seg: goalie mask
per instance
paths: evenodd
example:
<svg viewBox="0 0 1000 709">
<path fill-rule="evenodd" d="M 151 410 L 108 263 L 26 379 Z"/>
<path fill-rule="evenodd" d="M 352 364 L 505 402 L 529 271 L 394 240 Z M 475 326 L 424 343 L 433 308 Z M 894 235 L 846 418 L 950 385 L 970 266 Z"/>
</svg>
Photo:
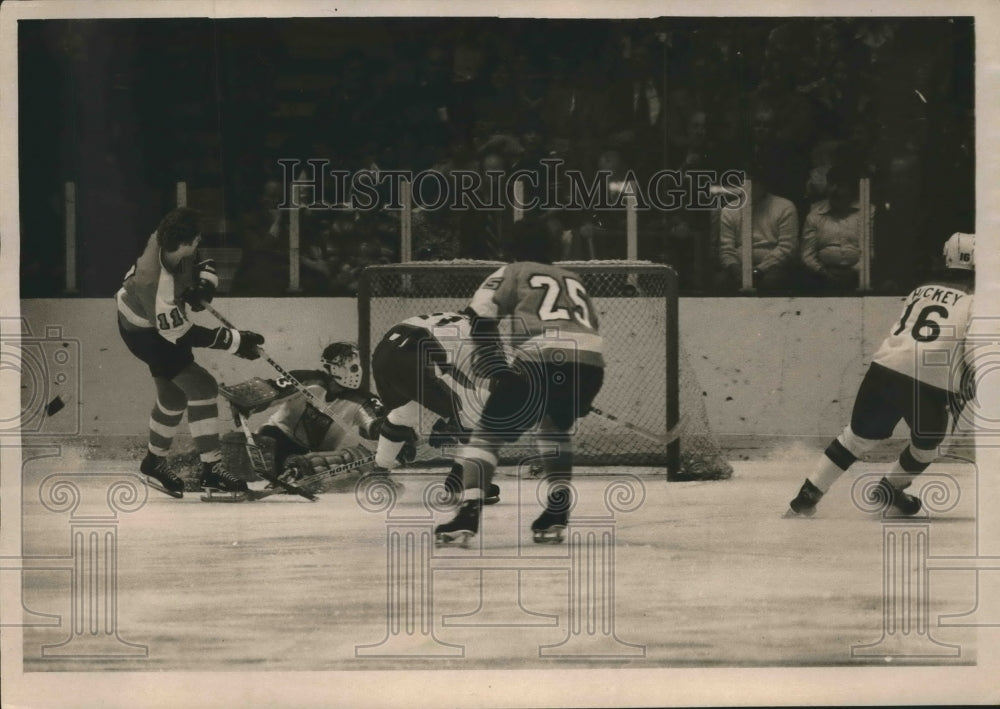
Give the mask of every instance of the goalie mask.
<svg viewBox="0 0 1000 709">
<path fill-rule="evenodd" d="M 324 370 L 341 386 L 345 388 L 355 390 L 360 387 L 363 374 L 359 351 L 354 343 L 344 342 L 337 342 L 329 345 L 322 351 L 322 362 Z"/>
<path fill-rule="evenodd" d="M 975 234 L 955 233 L 945 242 L 943 253 L 946 268 L 974 271 L 975 267 L 974 251 L 975 247 Z"/>
</svg>

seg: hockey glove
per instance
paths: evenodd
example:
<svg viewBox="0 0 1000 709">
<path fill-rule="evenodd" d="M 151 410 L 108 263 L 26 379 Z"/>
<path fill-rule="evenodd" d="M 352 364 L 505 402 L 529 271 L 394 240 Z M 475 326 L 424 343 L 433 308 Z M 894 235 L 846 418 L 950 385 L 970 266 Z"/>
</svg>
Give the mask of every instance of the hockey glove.
<svg viewBox="0 0 1000 709">
<path fill-rule="evenodd" d="M 435 423 L 428 438 L 429 445 L 436 448 L 440 448 L 445 445 L 449 445 L 468 444 L 470 431 L 462 427 L 460 423 L 452 419 L 439 418 Z"/>
<path fill-rule="evenodd" d="M 359 411 L 359 418 L 361 419 L 358 425 L 358 431 L 360 436 L 367 440 L 377 440 L 384 420 L 385 408 L 378 397 L 373 396 L 363 403 Z"/>
<path fill-rule="evenodd" d="M 191 308 L 195 312 L 199 312 L 205 309 L 204 305 L 211 302 L 214 297 L 218 284 L 218 278 L 214 260 L 210 259 L 198 263 L 198 282 L 185 290 L 181 297 Z"/>
<path fill-rule="evenodd" d="M 257 360 L 260 356 L 259 346 L 264 345 L 265 339 L 262 335 L 252 331 L 245 330 L 239 332 L 240 341 L 235 352 L 236 356 L 249 360 Z"/>
<path fill-rule="evenodd" d="M 264 343 L 264 337 L 254 332 L 245 330 L 241 331 L 224 327 L 208 330 L 204 328 L 198 328 L 198 332 L 209 333 L 212 337 L 212 341 L 206 346 L 212 349 L 222 349 L 245 359 L 253 360 L 260 357 L 258 347 Z M 192 346 L 205 346 L 192 341 Z"/>
</svg>

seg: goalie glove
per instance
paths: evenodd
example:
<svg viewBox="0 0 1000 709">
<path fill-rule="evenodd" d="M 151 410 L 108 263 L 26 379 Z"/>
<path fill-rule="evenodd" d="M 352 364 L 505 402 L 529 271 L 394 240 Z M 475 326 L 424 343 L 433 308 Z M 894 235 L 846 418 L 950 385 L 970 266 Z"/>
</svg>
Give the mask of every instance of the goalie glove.
<svg viewBox="0 0 1000 709">
<path fill-rule="evenodd" d="M 208 259 L 197 264 L 198 274 L 198 281 L 184 291 L 181 295 L 181 299 L 188 304 L 192 311 L 197 312 L 204 311 L 206 303 L 211 303 L 218 286 L 218 278 L 214 260 Z"/>
</svg>

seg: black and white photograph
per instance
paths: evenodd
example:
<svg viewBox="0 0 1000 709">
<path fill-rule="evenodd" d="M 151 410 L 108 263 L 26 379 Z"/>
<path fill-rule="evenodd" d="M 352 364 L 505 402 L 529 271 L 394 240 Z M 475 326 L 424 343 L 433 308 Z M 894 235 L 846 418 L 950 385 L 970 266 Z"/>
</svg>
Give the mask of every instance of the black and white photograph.
<svg viewBox="0 0 1000 709">
<path fill-rule="evenodd" d="M 0 456 L 3 707 L 484 707 L 996 704 L 1000 641 L 1000 331 L 998 253 L 1000 10 L 984 1 L 890 3 L 584 2 L 35 1 L 0 6 Z"/>
</svg>

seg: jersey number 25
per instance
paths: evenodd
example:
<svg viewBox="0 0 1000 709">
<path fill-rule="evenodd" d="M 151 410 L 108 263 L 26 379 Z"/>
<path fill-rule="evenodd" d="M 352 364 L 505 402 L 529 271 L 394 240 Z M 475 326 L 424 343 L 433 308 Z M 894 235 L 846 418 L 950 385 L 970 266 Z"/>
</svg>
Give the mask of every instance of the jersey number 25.
<svg viewBox="0 0 1000 709">
<path fill-rule="evenodd" d="M 541 321 L 566 320 L 571 320 L 570 312 L 565 308 L 555 306 L 561 292 L 560 282 L 551 276 L 540 274 L 535 274 L 529 280 L 529 285 L 533 288 L 544 288 L 546 292 L 539 308 L 538 315 Z M 569 297 L 577 307 L 572 311 L 572 318 L 589 329 L 593 329 L 586 300 L 586 291 L 580 282 L 572 278 L 565 278 L 566 289 Z"/>
</svg>

